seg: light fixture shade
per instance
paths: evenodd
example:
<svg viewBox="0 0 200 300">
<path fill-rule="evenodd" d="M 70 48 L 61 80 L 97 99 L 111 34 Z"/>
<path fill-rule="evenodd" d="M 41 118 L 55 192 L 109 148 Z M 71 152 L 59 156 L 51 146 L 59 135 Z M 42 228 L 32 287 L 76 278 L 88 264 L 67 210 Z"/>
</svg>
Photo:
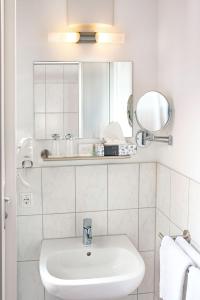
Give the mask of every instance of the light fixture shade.
<svg viewBox="0 0 200 300">
<path fill-rule="evenodd" d="M 64 43 L 77 43 L 79 41 L 80 37 L 80 33 L 78 32 L 67 32 L 63 33 L 57 32 L 53 32 L 48 34 L 48 41 L 50 42 L 54 42 L 55 44 L 55 42 L 59 43 L 63 42 Z"/>
<path fill-rule="evenodd" d="M 96 42 L 99 43 L 117 43 L 121 44 L 124 43 L 125 38 L 124 34 L 120 33 L 116 33 L 102 32 L 97 32 L 95 38 L 96 38 Z"/>
</svg>

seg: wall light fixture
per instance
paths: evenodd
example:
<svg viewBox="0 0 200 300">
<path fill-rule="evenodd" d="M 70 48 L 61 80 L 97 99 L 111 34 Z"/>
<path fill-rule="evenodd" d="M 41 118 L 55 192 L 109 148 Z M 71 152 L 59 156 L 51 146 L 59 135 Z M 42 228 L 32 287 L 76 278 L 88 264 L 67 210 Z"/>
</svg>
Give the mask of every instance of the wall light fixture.
<svg viewBox="0 0 200 300">
<path fill-rule="evenodd" d="M 107 44 L 111 43 L 116 44 L 116 43 L 120 44 L 124 43 L 125 37 L 126 36 L 122 33 L 110 32 L 78 32 L 68 31 L 70 32 L 65 32 L 63 33 L 59 32 L 55 32 L 49 33 L 48 37 L 48 41 L 50 42 L 63 43 L 99 43 Z"/>
</svg>

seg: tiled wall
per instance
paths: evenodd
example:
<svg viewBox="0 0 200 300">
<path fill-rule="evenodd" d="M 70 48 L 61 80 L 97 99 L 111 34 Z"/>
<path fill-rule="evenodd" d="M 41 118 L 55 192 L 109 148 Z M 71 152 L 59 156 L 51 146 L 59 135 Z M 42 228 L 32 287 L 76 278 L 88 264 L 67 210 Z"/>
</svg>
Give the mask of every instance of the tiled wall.
<svg viewBox="0 0 200 300">
<path fill-rule="evenodd" d="M 156 221 L 156 252 L 155 275 L 155 287 L 156 295 L 158 295 L 159 284 L 159 254 L 160 240 L 158 236 L 159 232 L 172 235 L 181 234 L 184 229 L 188 229 L 190 231 L 192 238 L 193 242 L 199 249 L 200 243 L 200 219 L 199 215 L 200 209 L 200 184 L 187 177 L 180 174 L 175 171 L 168 168 L 158 163 L 157 168 L 157 198 Z"/>
<path fill-rule="evenodd" d="M 31 183 L 31 189 L 24 187 L 19 183 L 18 188 L 18 300 L 57 300 L 45 292 L 41 283 L 38 268 L 38 263 L 42 238 L 59 238 L 76 236 L 80 236 L 82 232 L 82 221 L 84 217 L 91 217 L 93 221 L 93 235 L 118 234 L 127 234 L 141 253 L 144 259 L 146 266 L 146 273 L 145 278 L 138 291 L 138 295 L 130 295 L 126 300 L 153 300 L 154 286 L 154 268 L 155 222 L 156 166 L 154 163 L 134 163 L 130 164 L 116 164 L 102 165 L 35 168 L 27 170 L 19 170 L 22 174 L 25 180 Z M 31 208 L 24 208 L 21 199 L 21 192 L 32 192 L 33 196 Z"/>
</svg>

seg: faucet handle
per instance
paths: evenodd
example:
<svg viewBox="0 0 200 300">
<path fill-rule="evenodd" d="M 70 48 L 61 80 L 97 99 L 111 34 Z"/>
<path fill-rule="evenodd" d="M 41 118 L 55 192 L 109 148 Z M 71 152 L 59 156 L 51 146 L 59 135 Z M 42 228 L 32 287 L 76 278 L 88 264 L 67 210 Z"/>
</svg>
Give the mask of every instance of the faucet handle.
<svg viewBox="0 0 200 300">
<path fill-rule="evenodd" d="M 87 229 L 92 227 L 92 219 L 90 218 L 84 218 L 83 221 L 83 227 Z"/>
</svg>

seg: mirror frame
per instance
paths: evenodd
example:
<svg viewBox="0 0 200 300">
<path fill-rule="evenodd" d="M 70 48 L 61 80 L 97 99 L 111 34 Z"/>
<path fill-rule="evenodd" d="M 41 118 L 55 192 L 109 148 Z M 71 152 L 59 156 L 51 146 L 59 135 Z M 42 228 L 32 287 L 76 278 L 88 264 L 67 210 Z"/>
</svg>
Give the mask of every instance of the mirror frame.
<svg viewBox="0 0 200 300">
<path fill-rule="evenodd" d="M 136 104 L 136 108 L 134 112 L 135 117 L 138 124 L 141 129 L 145 131 L 152 132 L 158 132 L 168 126 L 168 125 L 172 118 L 172 109 L 169 101 L 166 96 L 162 93 L 156 90 L 152 90 L 145 92 L 139 99 Z M 150 130 L 142 126 L 138 119 L 137 114 L 137 107 L 138 103 L 143 96 L 148 93 L 151 93 L 149 92 L 154 92 L 158 93 L 164 97 L 168 104 L 168 119 L 166 123 L 158 130 Z"/>
</svg>

